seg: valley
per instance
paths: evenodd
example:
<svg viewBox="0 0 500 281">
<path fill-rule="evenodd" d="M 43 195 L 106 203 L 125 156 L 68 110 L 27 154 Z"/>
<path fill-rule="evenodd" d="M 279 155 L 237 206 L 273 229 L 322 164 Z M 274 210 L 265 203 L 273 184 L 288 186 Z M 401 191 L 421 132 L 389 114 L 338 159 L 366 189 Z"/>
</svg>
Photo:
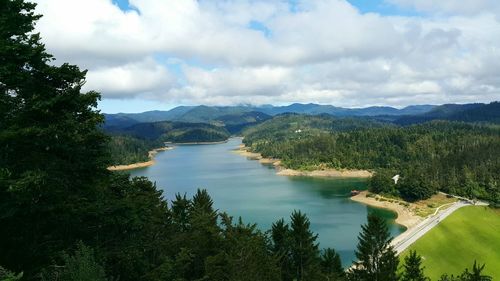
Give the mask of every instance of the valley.
<svg viewBox="0 0 500 281">
<path fill-rule="evenodd" d="M 500 43 L 499 1 L 370 1 L 340 0 L 336 1 L 138 0 L 63 1 L 59 0 L 2 0 L 0 6 L 0 281 L 462 281 L 490 281 L 500 279 Z"/>
</svg>

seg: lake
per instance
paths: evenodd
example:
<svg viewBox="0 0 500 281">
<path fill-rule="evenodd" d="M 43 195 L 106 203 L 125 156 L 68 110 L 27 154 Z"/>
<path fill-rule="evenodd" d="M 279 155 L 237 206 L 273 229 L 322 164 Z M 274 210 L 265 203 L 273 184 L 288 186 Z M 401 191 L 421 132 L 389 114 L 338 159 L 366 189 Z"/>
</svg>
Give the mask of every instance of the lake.
<svg viewBox="0 0 500 281">
<path fill-rule="evenodd" d="M 175 149 L 158 153 L 155 158 L 156 164 L 149 167 L 130 171 L 132 176 L 145 176 L 157 183 L 158 188 L 164 191 L 165 199 L 172 200 L 176 193 L 186 194 L 190 197 L 200 188 L 207 189 L 213 200 L 215 208 L 227 212 L 235 218 L 242 217 L 245 223 L 257 223 L 260 229 L 268 230 L 273 222 L 281 218 L 289 222 L 289 217 L 293 210 L 300 210 L 308 215 L 313 231 L 319 234 L 320 248 L 333 247 L 341 256 L 344 266 L 348 266 L 355 258 L 354 253 L 357 242 L 357 236 L 366 220 L 367 214 L 373 212 L 387 220 L 392 235 L 396 236 L 404 231 L 404 227 L 397 225 L 394 221 L 396 214 L 387 210 L 374 208 L 349 200 L 351 189 L 366 190 L 366 179 L 342 179 L 277 176 L 273 165 L 265 165 L 232 152 L 241 144 L 241 138 L 231 138 L 227 143 L 199 145 L 178 145 Z"/>
</svg>

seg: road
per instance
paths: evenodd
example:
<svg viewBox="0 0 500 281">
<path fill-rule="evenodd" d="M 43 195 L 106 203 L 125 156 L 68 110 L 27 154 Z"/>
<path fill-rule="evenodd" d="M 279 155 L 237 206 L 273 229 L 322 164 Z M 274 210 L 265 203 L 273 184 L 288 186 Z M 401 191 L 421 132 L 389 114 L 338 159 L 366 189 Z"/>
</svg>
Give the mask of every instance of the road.
<svg viewBox="0 0 500 281">
<path fill-rule="evenodd" d="M 464 206 L 473 205 L 472 201 L 464 200 L 459 200 L 443 211 L 436 210 L 436 214 L 432 215 L 425 219 L 416 226 L 408 230 L 399 236 L 394 239 L 391 243 L 398 255 L 402 252 L 421 237 L 435 226 L 442 220 L 451 214 L 456 210 Z"/>
<path fill-rule="evenodd" d="M 458 209 L 465 206 L 474 205 L 481 205 L 486 206 L 489 204 L 481 201 L 473 201 L 462 197 L 452 196 L 460 200 L 457 202 L 443 205 L 437 208 L 434 214 L 431 215 L 425 219 L 417 225 L 406 231 L 392 240 L 391 244 L 394 248 L 398 255 L 424 235 L 430 230 L 437 225 L 444 219 Z M 450 207 L 442 211 L 440 211 L 441 208 L 451 204 Z M 348 270 L 351 270 L 355 265 L 354 263 Z M 449 195 L 444 193 L 442 194 Z"/>
</svg>

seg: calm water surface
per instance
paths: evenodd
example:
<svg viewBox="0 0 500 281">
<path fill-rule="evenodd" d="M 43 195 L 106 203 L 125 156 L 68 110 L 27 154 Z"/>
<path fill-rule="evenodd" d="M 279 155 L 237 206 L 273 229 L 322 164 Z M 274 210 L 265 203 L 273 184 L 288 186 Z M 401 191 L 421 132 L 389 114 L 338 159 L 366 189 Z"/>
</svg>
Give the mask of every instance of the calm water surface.
<svg viewBox="0 0 500 281">
<path fill-rule="evenodd" d="M 156 182 L 158 187 L 164 191 L 164 196 L 169 200 L 173 199 L 176 193 L 187 194 L 190 198 L 198 188 L 206 188 L 214 201 L 214 207 L 235 217 L 241 216 L 245 223 L 257 223 L 262 230 L 268 230 L 272 223 L 281 218 L 289 222 L 289 217 L 293 210 L 300 210 L 306 213 L 311 222 L 311 227 L 319 236 L 320 248 L 333 247 L 339 252 L 345 266 L 353 261 L 360 225 L 366 223 L 366 217 L 369 212 L 374 212 L 386 219 L 394 236 L 403 232 L 404 228 L 394 223 L 395 214 L 386 210 L 372 208 L 349 200 L 349 194 L 352 189 L 366 189 L 366 179 L 333 179 L 277 176 L 272 165 L 263 165 L 256 161 L 248 159 L 232 152 L 241 142 L 241 138 L 234 138 L 223 144 L 201 145 L 179 145 L 175 149 L 157 154 L 155 166 L 131 171 L 132 176 L 145 176 Z"/>
</svg>

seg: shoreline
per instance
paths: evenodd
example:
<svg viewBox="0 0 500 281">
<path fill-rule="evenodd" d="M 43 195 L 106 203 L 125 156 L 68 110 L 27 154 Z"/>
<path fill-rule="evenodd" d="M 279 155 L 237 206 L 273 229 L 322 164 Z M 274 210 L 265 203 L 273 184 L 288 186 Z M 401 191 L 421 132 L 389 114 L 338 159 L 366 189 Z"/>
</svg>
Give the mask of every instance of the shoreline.
<svg viewBox="0 0 500 281">
<path fill-rule="evenodd" d="M 373 207 L 386 209 L 394 212 L 397 214 L 397 218 L 395 220 L 396 223 L 405 227 L 407 229 L 402 233 L 400 235 L 407 232 L 424 220 L 424 218 L 417 215 L 411 210 L 410 205 L 406 206 L 399 204 L 404 202 L 402 201 L 393 200 L 389 201 L 384 201 L 378 200 L 374 197 L 367 197 L 368 191 L 363 191 L 358 194 L 354 196 L 350 197 L 350 199 L 356 202 L 364 204 Z"/>
<path fill-rule="evenodd" d="M 230 140 L 228 139 L 223 141 L 205 142 L 181 142 L 183 143 L 177 142 L 165 142 L 166 144 L 179 145 L 203 145 L 220 144 L 226 143 Z"/>
<path fill-rule="evenodd" d="M 345 169 L 341 170 L 333 169 L 328 169 L 307 171 L 303 171 L 285 168 L 281 164 L 281 160 L 273 158 L 267 158 L 263 157 L 260 153 L 250 152 L 244 144 L 240 144 L 237 149 L 233 150 L 235 153 L 248 158 L 252 160 L 258 160 L 262 164 L 271 164 L 275 167 L 277 175 L 284 176 L 294 176 L 317 177 L 347 178 L 369 178 L 373 175 L 370 171 L 364 170 L 349 170 Z"/>
<path fill-rule="evenodd" d="M 155 164 L 155 162 L 154 158 L 157 153 L 161 151 L 166 151 L 174 149 L 176 147 L 171 146 L 167 146 L 165 147 L 157 148 L 152 150 L 148 152 L 148 156 L 150 160 L 145 162 L 140 162 L 124 165 L 117 165 L 108 167 L 106 168 L 110 171 L 122 171 L 129 170 L 151 166 Z"/>
<path fill-rule="evenodd" d="M 306 171 L 302 171 L 290 169 L 282 169 L 277 172 L 278 175 L 289 176 L 296 176 L 319 177 L 326 177 L 349 178 L 369 178 L 373 175 L 371 172 L 364 170 L 349 170 L 345 169 L 341 170 L 332 169 L 318 170 Z"/>
</svg>

